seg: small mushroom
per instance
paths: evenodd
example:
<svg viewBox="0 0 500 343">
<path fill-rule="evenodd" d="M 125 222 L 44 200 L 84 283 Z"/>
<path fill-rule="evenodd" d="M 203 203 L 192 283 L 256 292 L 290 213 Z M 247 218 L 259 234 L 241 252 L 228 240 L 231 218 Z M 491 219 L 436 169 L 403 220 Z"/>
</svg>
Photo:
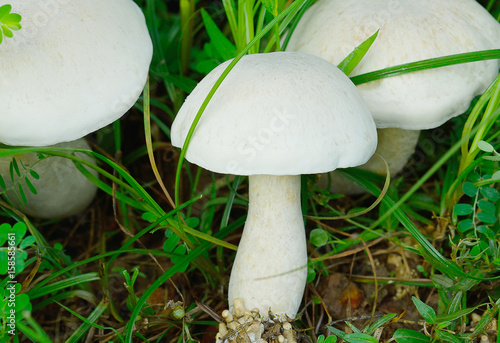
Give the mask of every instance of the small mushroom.
<svg viewBox="0 0 500 343">
<path fill-rule="evenodd" d="M 22 28 L 10 40 L 4 40 L 0 46 L 0 143 L 12 146 L 47 146 L 76 140 L 109 124 L 118 119 L 130 109 L 139 97 L 146 81 L 152 54 L 152 44 L 142 11 L 132 0 L 41 1 L 23 0 L 13 4 L 13 12 L 22 15 Z M 80 178 L 81 174 L 70 161 L 65 161 L 66 176 L 58 175 L 46 176 L 40 173 L 39 188 L 43 182 L 50 182 L 51 191 L 41 191 L 30 197 L 27 206 L 20 209 L 34 216 L 45 218 L 60 217 L 74 214 L 75 209 L 87 207 L 96 191 L 95 186 L 87 180 L 85 196 L 80 195 L 80 188 L 72 188 L 71 177 Z M 60 163 L 62 158 L 51 158 L 39 163 L 45 171 L 54 172 L 61 169 L 57 166 L 49 167 L 49 163 Z M 69 206 L 70 202 L 82 200 L 86 205 Z M 81 147 L 83 143 L 69 143 L 69 146 Z M 74 210 L 65 211 L 66 206 Z M 3 174 L 5 180 L 10 176 Z"/>
<path fill-rule="evenodd" d="M 468 52 L 500 48 L 500 24 L 475 0 L 402 0 L 395 2 L 383 0 L 319 0 L 306 11 L 293 33 L 287 47 L 287 51 L 298 51 L 313 54 L 337 65 L 357 46 L 379 30 L 379 34 L 367 53 L 350 75 L 354 76 L 396 65 L 432 58 Z M 371 111 L 379 131 L 379 144 L 376 151 L 388 162 L 391 175 L 397 174 L 405 165 L 415 150 L 420 130 L 435 128 L 450 119 L 465 112 L 474 96 L 481 94 L 498 75 L 499 60 L 488 60 L 414 72 L 357 85 Z M 385 165 L 375 156 L 362 168 L 381 174 L 385 174 Z M 333 180 L 332 191 L 338 191 L 346 186 L 344 179 Z"/>
<path fill-rule="evenodd" d="M 340 167 L 355 166 L 366 162 L 376 147 L 376 131 L 374 122 L 355 86 L 338 68 L 320 58 L 307 54 L 292 52 L 279 52 L 244 56 L 231 70 L 213 96 L 200 119 L 192 136 L 185 157 L 191 162 L 215 172 L 249 176 L 249 205 L 248 214 L 229 282 L 229 303 L 240 297 L 248 308 L 256 307 L 264 317 L 270 311 L 281 317 L 295 318 L 302 299 L 307 273 L 307 255 L 304 222 L 301 210 L 301 174 L 322 173 Z M 171 131 L 173 146 L 182 147 L 194 119 L 211 88 L 231 61 L 227 61 L 215 69 L 204 78 L 187 98 L 174 120 Z"/>
</svg>

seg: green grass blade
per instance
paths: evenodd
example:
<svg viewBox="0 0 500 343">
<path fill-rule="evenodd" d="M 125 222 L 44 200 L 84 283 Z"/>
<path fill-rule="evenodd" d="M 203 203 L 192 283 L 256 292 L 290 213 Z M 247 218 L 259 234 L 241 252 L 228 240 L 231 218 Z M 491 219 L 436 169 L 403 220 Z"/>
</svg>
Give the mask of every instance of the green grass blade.
<svg viewBox="0 0 500 343">
<path fill-rule="evenodd" d="M 73 333 L 65 342 L 68 343 L 75 343 L 80 342 L 83 337 L 88 331 L 92 326 L 102 330 L 108 329 L 113 330 L 118 338 L 120 335 L 117 331 L 112 328 L 106 328 L 100 325 L 96 324 L 96 322 L 104 312 L 108 309 L 108 305 L 107 301 L 102 300 L 89 316 L 90 317 L 86 318 L 74 311 L 60 303 L 57 303 L 66 310 L 84 322 L 84 323 L 77 328 Z M 120 339 L 120 341 L 124 341 Z"/>
<path fill-rule="evenodd" d="M 358 46 L 338 65 L 338 68 L 343 71 L 348 76 L 352 71 L 359 63 L 366 54 L 374 42 L 378 35 L 379 31 L 378 29 L 375 33 Z"/>
<path fill-rule="evenodd" d="M 101 279 L 98 274 L 94 272 L 88 273 L 67 278 L 39 288 L 37 290 L 29 292 L 30 299 L 34 299 L 42 296 L 48 294 L 54 293 L 60 290 L 87 283 Z"/>
<path fill-rule="evenodd" d="M 427 261 L 437 269 L 448 275 L 456 277 L 467 277 L 467 274 L 460 269 L 457 265 L 449 261 L 440 254 L 436 249 L 425 237 L 412 222 L 402 211 L 399 207 L 401 205 L 395 203 L 391 198 L 386 195 L 381 201 L 386 205 L 400 222 L 408 231 L 413 238 L 420 244 L 420 252 L 427 260 Z M 374 185 L 360 176 L 356 177 L 352 177 L 356 174 L 356 170 L 352 170 L 349 174 L 345 173 L 341 170 L 338 170 L 342 175 L 359 184 L 375 196 L 379 196 L 382 191 Z M 381 221 L 380 217 L 371 227 L 372 229 L 377 227 Z"/>
<path fill-rule="evenodd" d="M 473 52 L 452 55 L 424 60 L 395 66 L 355 76 L 351 78 L 352 82 L 356 85 L 385 78 L 426 69 L 435 68 L 458 64 L 494 59 L 500 59 L 500 49 L 494 49 L 492 50 L 488 50 Z"/>
</svg>

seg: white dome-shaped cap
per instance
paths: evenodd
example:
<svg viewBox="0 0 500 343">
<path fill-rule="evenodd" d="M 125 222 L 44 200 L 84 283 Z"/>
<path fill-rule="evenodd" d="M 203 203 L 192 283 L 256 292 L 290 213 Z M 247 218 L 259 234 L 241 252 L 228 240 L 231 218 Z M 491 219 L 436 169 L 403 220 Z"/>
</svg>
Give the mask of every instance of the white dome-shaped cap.
<svg viewBox="0 0 500 343">
<path fill-rule="evenodd" d="M 257 174 L 280 175 L 292 175 L 327 172 L 337 168 L 355 166 L 366 162 L 374 152 L 377 142 L 375 125 L 366 105 L 356 88 L 345 74 L 336 67 L 324 60 L 308 54 L 288 52 L 245 55 L 229 73 L 215 93 L 204 112 L 190 141 L 186 157 L 189 161 L 212 171 L 229 174 L 250 175 Z M 182 147 L 190 127 L 205 98 L 230 61 L 227 61 L 216 68 L 203 79 L 188 97 L 175 118 L 171 131 L 172 145 Z"/>
<path fill-rule="evenodd" d="M 145 84 L 152 55 L 152 44 L 141 9 L 131 0 L 85 0 L 73 1 L 67 0 L 49 1 L 24 0 L 12 2 L 12 13 L 20 13 L 22 28 L 11 38 L 5 38 L 0 45 L 0 142 L 11 145 L 24 145 L 39 146 L 77 139 L 118 119 L 130 109 L 138 98 Z M 7 2 L 0 0 L 0 6 Z"/>
<path fill-rule="evenodd" d="M 323 58 L 337 66 L 352 50 L 380 29 L 378 36 L 366 55 L 349 76 L 353 76 L 400 64 L 460 53 L 500 48 L 500 25 L 483 7 L 473 0 L 400 0 L 396 1 L 378 0 L 320 0 L 306 11 L 291 37 L 287 50 L 309 53 Z M 474 96 L 482 93 L 498 74 L 499 60 L 489 60 L 415 72 L 366 83 L 358 86 L 373 115 L 378 128 L 393 127 L 414 130 L 434 128 L 466 110 Z"/>
</svg>

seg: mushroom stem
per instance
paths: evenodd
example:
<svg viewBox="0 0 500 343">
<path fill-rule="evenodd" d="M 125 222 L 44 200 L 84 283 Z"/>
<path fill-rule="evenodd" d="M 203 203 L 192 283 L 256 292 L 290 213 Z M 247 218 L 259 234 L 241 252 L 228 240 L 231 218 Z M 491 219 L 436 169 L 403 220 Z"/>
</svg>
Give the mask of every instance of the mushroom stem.
<svg viewBox="0 0 500 343">
<path fill-rule="evenodd" d="M 261 314 L 265 317 L 270 311 L 284 319 L 286 314 L 290 319 L 295 317 L 302 299 L 307 277 L 307 250 L 304 224 L 302 215 L 300 194 L 301 186 L 301 175 L 289 176 L 251 175 L 249 179 L 249 205 L 248 214 L 232 270 L 229 285 L 229 304 L 233 304 L 234 299 L 241 297 L 248 308 L 258 308 Z"/>
</svg>

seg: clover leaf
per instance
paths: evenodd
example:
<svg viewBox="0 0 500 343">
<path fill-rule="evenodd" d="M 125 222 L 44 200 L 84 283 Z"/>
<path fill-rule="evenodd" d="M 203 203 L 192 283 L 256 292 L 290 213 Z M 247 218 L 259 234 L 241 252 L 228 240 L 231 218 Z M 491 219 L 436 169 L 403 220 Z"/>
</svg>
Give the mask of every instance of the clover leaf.
<svg viewBox="0 0 500 343">
<path fill-rule="evenodd" d="M 22 16 L 16 13 L 10 13 L 12 9 L 12 5 L 7 4 L 0 7 L 0 42 L 1 44 L 4 36 L 10 38 L 14 36 L 12 31 L 16 31 L 22 28 L 20 23 Z"/>
</svg>

